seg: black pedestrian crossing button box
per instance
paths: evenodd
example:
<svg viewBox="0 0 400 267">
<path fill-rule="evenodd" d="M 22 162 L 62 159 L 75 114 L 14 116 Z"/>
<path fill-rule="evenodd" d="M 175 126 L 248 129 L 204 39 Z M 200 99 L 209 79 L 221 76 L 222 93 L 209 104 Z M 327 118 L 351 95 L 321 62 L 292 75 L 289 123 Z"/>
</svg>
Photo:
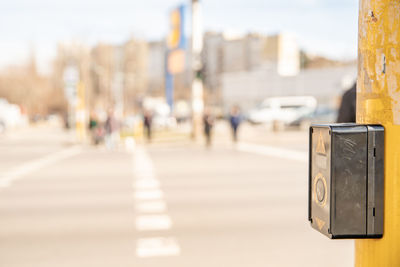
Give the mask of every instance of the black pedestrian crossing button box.
<svg viewBox="0 0 400 267">
<path fill-rule="evenodd" d="M 339 124 L 331 124 L 329 125 L 311 125 L 310 130 L 309 163 L 309 195 L 308 199 L 309 207 L 309 220 L 313 228 L 332 239 L 347 238 L 380 238 L 383 234 L 384 158 L 384 128 L 379 125 Z"/>
</svg>

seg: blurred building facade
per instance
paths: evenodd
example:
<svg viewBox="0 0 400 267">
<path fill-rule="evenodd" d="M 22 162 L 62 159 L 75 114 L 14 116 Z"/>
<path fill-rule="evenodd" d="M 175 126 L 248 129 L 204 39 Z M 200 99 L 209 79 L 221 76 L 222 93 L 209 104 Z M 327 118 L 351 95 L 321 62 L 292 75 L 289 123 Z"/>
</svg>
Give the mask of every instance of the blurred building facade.
<svg viewBox="0 0 400 267">
<path fill-rule="evenodd" d="M 293 35 L 285 33 L 269 36 L 265 36 L 258 34 L 249 34 L 242 36 L 231 36 L 220 33 L 206 33 L 204 41 L 204 50 L 203 54 L 204 68 L 204 81 L 207 93 L 210 99 L 207 102 L 212 105 L 222 105 L 226 96 L 223 92 L 223 78 L 225 74 L 249 72 L 268 66 L 268 72 L 284 77 L 296 76 L 300 70 L 300 52 L 295 38 Z"/>
<path fill-rule="evenodd" d="M 92 92 L 86 89 L 92 88 L 91 65 L 91 61 L 90 50 L 85 46 L 80 44 L 74 43 L 68 44 L 58 44 L 56 57 L 53 62 L 53 66 L 52 83 L 53 89 L 64 94 L 64 100 L 65 104 L 62 113 L 67 113 L 68 104 L 68 98 L 66 90 L 64 75 L 66 68 L 71 67 L 75 68 L 78 73 L 79 79 L 84 87 L 85 92 L 89 93 L 87 101 L 94 99 Z"/>
<path fill-rule="evenodd" d="M 354 81 L 356 76 L 356 66 L 355 62 L 347 64 L 327 60 L 323 63 L 320 57 L 314 59 L 301 52 L 294 35 L 289 33 L 284 33 L 268 36 L 256 34 L 249 34 L 239 37 L 232 38 L 221 33 L 206 33 L 205 38 L 203 59 L 205 63 L 204 71 L 205 75 L 204 79 L 205 87 L 209 97 L 207 103 L 221 108 L 226 111 L 234 104 L 238 104 L 245 109 L 253 107 L 267 97 L 276 96 L 301 95 L 314 95 L 320 103 L 326 105 L 335 105 L 336 97 L 341 95 L 344 88 L 343 81 L 348 80 Z"/>
<path fill-rule="evenodd" d="M 123 90 L 124 108 L 126 112 L 132 112 L 140 108 L 140 100 L 148 93 L 149 75 L 151 71 L 148 66 L 149 64 L 149 45 L 146 41 L 131 39 L 122 46 L 122 50 L 120 56 L 120 60 L 124 67 L 120 70 L 123 82 L 123 87 L 119 90 Z M 158 60 L 162 61 L 162 57 Z"/>
<path fill-rule="evenodd" d="M 232 73 L 224 73 L 222 76 L 222 84 L 223 106 L 226 111 L 231 105 L 240 104 L 242 108 L 246 110 L 254 107 L 267 97 L 279 96 L 308 95 L 316 97 L 319 104 L 333 107 L 337 105 L 338 98 L 342 95 L 344 89 L 346 89 L 356 79 L 357 67 L 354 63 L 349 65 L 324 68 L 317 68 L 303 69 L 295 76 L 282 76 L 277 74 L 268 64 L 256 70 L 248 72 L 245 71 Z"/>
<path fill-rule="evenodd" d="M 321 103 L 327 103 L 332 98 L 332 94 L 340 94 L 342 90 L 342 81 L 344 77 L 355 76 L 355 65 L 346 65 L 340 64 L 324 67 L 325 62 L 319 58 L 311 64 L 305 53 L 301 53 L 294 35 L 286 33 L 282 33 L 269 36 L 251 33 L 241 36 L 234 36 L 222 33 L 209 32 L 204 35 L 203 64 L 202 76 L 205 88 L 204 92 L 206 104 L 226 109 L 233 104 L 240 104 L 243 108 L 250 107 L 261 101 L 264 97 L 286 95 L 315 95 Z M 144 97 L 163 97 L 165 93 L 165 76 L 167 49 L 165 40 L 147 42 L 133 38 L 119 45 L 100 43 L 91 48 L 76 44 L 60 44 L 54 63 L 51 84 L 54 92 L 64 92 L 63 72 L 67 66 L 72 65 L 78 68 L 80 79 L 85 86 L 87 110 L 116 108 L 126 113 L 131 113 L 140 110 Z M 192 77 L 190 47 L 185 52 L 185 71 L 174 76 L 174 96 L 176 101 L 180 100 L 189 101 L 191 94 L 191 81 Z M 307 64 L 314 67 L 310 68 L 303 68 Z M 65 104 L 58 105 L 65 108 Z"/>
<path fill-rule="evenodd" d="M 147 77 L 148 81 L 148 93 L 153 96 L 163 96 L 164 92 L 165 80 L 166 57 L 167 49 L 164 41 L 154 41 L 148 43 L 148 67 L 147 71 L 148 75 Z"/>
<path fill-rule="evenodd" d="M 92 48 L 88 48 L 84 46 L 72 44 L 59 45 L 53 69 L 53 86 L 60 91 L 64 91 L 63 73 L 67 66 L 73 66 L 79 70 L 79 78 L 85 87 L 86 101 L 87 109 L 101 109 L 105 110 L 119 106 L 126 111 L 133 111 L 137 105 L 137 99 L 141 98 L 147 93 L 149 76 L 150 71 L 148 66 L 149 48 L 148 42 L 132 39 L 120 45 L 115 45 L 100 43 Z"/>
<path fill-rule="evenodd" d="M 297 43 L 296 38 L 293 34 L 287 33 L 284 33 L 266 37 L 265 43 L 263 46 L 262 56 L 263 58 L 263 62 L 270 63 L 273 67 L 274 71 L 281 76 L 295 76 L 299 73 L 300 69 L 300 55 L 299 48 Z"/>
</svg>

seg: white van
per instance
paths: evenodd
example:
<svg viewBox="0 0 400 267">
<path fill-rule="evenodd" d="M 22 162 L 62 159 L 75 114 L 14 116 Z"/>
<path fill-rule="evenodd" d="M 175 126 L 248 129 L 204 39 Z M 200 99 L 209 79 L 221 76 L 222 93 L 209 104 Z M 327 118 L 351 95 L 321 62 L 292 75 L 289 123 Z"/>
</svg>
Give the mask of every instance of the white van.
<svg viewBox="0 0 400 267">
<path fill-rule="evenodd" d="M 265 99 L 262 103 L 248 113 L 248 119 L 250 122 L 259 124 L 260 123 L 269 124 L 277 121 L 283 123 L 287 125 L 294 121 L 300 117 L 314 112 L 317 106 L 317 101 L 314 97 L 310 96 L 290 96 L 286 97 L 273 97 Z"/>
</svg>

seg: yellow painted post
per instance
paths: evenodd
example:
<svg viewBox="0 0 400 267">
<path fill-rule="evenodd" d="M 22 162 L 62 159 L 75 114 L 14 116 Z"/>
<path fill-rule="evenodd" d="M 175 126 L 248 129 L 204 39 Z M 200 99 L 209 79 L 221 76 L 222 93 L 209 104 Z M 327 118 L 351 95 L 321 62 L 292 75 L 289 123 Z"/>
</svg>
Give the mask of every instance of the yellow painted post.
<svg viewBox="0 0 400 267">
<path fill-rule="evenodd" d="M 372 240 L 355 240 L 355 266 L 360 267 L 391 267 L 400 266 L 400 0 L 360 0 L 359 23 L 359 59 L 357 98 L 357 123 L 379 123 L 385 127 L 385 161 L 384 234 L 382 239 Z"/>
<path fill-rule="evenodd" d="M 80 82 L 77 87 L 77 95 L 76 116 L 76 130 L 77 136 L 79 141 L 82 142 L 85 140 L 86 134 L 86 119 L 85 98 L 85 85 L 81 82 Z"/>
</svg>

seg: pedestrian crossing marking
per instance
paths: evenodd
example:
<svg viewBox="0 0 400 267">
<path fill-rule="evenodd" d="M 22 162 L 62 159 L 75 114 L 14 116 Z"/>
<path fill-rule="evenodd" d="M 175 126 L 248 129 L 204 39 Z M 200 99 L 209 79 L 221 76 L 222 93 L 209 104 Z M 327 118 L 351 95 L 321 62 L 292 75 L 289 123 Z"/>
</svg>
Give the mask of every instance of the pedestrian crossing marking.
<svg viewBox="0 0 400 267">
<path fill-rule="evenodd" d="M 149 189 L 159 189 L 160 185 L 160 183 L 158 180 L 154 179 L 139 179 L 141 180 L 136 180 L 134 185 L 133 185 L 136 190 Z"/>
<path fill-rule="evenodd" d="M 136 229 L 139 231 L 147 231 L 162 230 L 166 230 L 171 228 L 172 224 L 171 218 L 167 215 L 141 215 L 136 218 Z"/>
<path fill-rule="evenodd" d="M 154 237 L 152 238 L 142 238 L 137 241 L 136 254 L 138 257 L 145 258 L 150 257 L 171 256 L 175 256 L 179 255 L 181 251 L 177 241 L 173 238 Z"/>
<path fill-rule="evenodd" d="M 319 230 L 323 230 L 322 229 L 325 224 L 325 222 L 320 219 L 316 217 L 315 216 L 315 220 L 319 229 Z"/>
<path fill-rule="evenodd" d="M 158 189 L 153 189 L 155 190 L 136 191 L 134 195 L 135 199 L 140 200 L 158 200 L 162 198 L 163 197 L 163 193 L 162 191 Z"/>
<path fill-rule="evenodd" d="M 135 208 L 138 212 L 143 213 L 161 213 L 166 212 L 167 208 L 166 203 L 162 201 L 153 201 L 149 202 L 149 201 L 147 202 L 140 202 L 136 204 Z"/>
<path fill-rule="evenodd" d="M 143 148 L 138 147 L 133 155 L 134 174 L 136 179 L 133 181 L 132 186 L 134 190 L 135 204 L 135 209 L 137 213 L 135 222 L 137 231 L 149 231 L 151 235 L 155 231 L 167 231 L 171 229 L 173 223 L 169 215 L 165 214 L 167 209 L 167 205 L 163 200 L 164 194 L 160 187 L 160 181 L 157 179 L 154 166 L 150 157 Z M 137 257 L 142 258 L 148 258 L 166 256 L 179 256 L 182 251 L 176 239 L 172 237 L 148 237 L 146 238 L 141 238 L 137 240 L 136 253 Z"/>
<path fill-rule="evenodd" d="M 317 153 L 324 154 L 325 156 L 326 152 L 324 142 L 322 134 L 322 133 L 320 130 L 319 137 L 316 150 Z"/>
</svg>

